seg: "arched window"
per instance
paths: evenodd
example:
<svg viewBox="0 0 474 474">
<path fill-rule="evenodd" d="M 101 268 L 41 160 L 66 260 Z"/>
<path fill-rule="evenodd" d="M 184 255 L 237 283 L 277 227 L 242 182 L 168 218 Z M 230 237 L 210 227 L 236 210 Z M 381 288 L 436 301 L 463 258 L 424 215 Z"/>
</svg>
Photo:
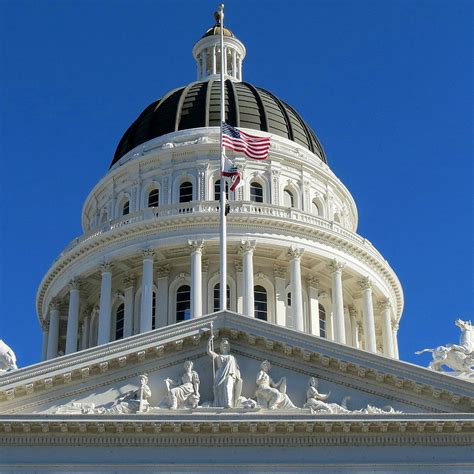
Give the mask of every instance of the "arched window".
<svg viewBox="0 0 474 474">
<path fill-rule="evenodd" d="M 261 184 L 255 181 L 250 184 L 250 200 L 254 202 L 261 203 L 263 203 L 263 188 Z"/>
<path fill-rule="evenodd" d="M 312 208 L 313 214 L 318 215 L 316 216 L 320 216 L 322 215 L 320 207 L 315 199 L 314 201 L 313 199 L 312 204 Z"/>
<path fill-rule="evenodd" d="M 115 336 L 115 340 L 118 340 L 123 338 L 124 334 L 124 305 L 123 303 L 118 306 L 118 307 L 116 311 L 116 315 Z"/>
<path fill-rule="evenodd" d="M 187 181 L 180 185 L 179 194 L 179 202 L 181 203 L 188 202 L 193 200 L 193 186 L 191 182 Z"/>
<path fill-rule="evenodd" d="M 191 291 L 189 285 L 183 285 L 178 288 L 176 296 L 176 322 L 188 320 L 190 319 L 190 305 Z"/>
<path fill-rule="evenodd" d="M 324 338 L 328 337 L 327 336 L 326 327 L 326 314 L 325 309 L 323 306 L 319 305 L 319 324 L 320 336 Z"/>
<path fill-rule="evenodd" d="M 255 318 L 263 320 L 267 320 L 268 314 L 267 292 L 265 288 L 259 285 L 254 287 L 254 312 Z"/>
<path fill-rule="evenodd" d="M 214 186 L 214 200 L 219 201 L 220 199 L 220 179 L 219 179 L 215 181 Z M 226 180 L 225 185 L 226 198 L 229 199 L 229 185 L 227 181 Z"/>
<path fill-rule="evenodd" d="M 152 299 L 152 329 L 156 329 L 156 313 L 157 303 L 156 292 L 153 292 Z"/>
<path fill-rule="evenodd" d="M 218 283 L 214 286 L 214 290 L 213 301 L 214 301 L 213 306 L 214 311 L 219 311 L 220 309 L 220 283 Z M 226 298 L 226 308 L 229 309 L 230 307 L 230 287 L 231 286 L 227 285 Z"/>
<path fill-rule="evenodd" d="M 124 202 L 122 206 L 122 215 L 124 216 L 128 214 L 129 214 L 129 202 L 128 200 Z"/>
<path fill-rule="evenodd" d="M 293 208 L 295 204 L 293 193 L 286 189 L 284 191 L 284 206 Z"/>
<path fill-rule="evenodd" d="M 159 203 L 159 191 L 158 189 L 154 189 L 150 191 L 148 195 L 148 207 L 158 207 Z"/>
</svg>

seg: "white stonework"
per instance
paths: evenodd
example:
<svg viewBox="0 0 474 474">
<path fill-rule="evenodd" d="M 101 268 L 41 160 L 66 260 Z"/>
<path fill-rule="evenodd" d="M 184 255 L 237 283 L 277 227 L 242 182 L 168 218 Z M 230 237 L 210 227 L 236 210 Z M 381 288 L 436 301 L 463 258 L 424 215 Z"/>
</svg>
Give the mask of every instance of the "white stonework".
<svg viewBox="0 0 474 474">
<path fill-rule="evenodd" d="M 265 161 L 246 160 L 227 150 L 241 174 L 243 186 L 230 193 L 227 221 L 227 289 L 219 289 L 219 207 L 215 185 L 219 177 L 220 129 L 209 125 L 158 135 L 121 155 L 88 195 L 82 210 L 83 234 L 70 242 L 48 270 L 38 289 L 36 307 L 43 334 L 43 362 L 0 374 L 0 473 L 13 472 L 299 472 L 467 473 L 473 471 L 474 401 L 471 382 L 436 371 L 442 361 L 456 370 L 464 369 L 473 348 L 463 343 L 433 350 L 432 370 L 399 361 L 397 336 L 404 303 L 402 287 L 390 265 L 366 238 L 357 234 L 358 211 L 351 194 L 326 163 L 323 148 L 298 144 L 292 127 L 297 125 L 316 142 L 306 123 L 292 110 L 293 125 L 287 115 L 288 138 L 261 130 L 247 129 L 251 134 L 270 137 L 270 154 Z M 220 70 L 219 25 L 207 31 L 193 49 L 200 81 L 216 81 Z M 241 86 L 245 46 L 226 29 L 224 70 L 232 91 Z M 5 368 L 15 368 L 12 353 L 1 349 Z M 229 310 L 220 312 L 220 294 L 226 294 Z M 261 102 L 262 120 L 267 121 L 266 105 Z M 285 104 L 272 98 L 281 110 Z"/>
</svg>

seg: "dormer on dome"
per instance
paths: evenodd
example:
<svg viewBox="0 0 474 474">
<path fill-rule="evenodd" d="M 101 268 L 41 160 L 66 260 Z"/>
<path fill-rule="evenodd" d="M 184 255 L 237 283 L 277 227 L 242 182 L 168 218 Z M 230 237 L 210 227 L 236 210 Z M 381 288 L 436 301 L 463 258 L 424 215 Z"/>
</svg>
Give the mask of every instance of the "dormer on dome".
<svg viewBox="0 0 474 474">
<path fill-rule="evenodd" d="M 200 40 L 195 45 L 193 49 L 193 55 L 197 64 L 197 81 L 203 81 L 219 77 L 221 69 L 220 34 L 221 30 L 219 17 L 216 14 L 216 23 L 213 27 L 209 28 Z M 225 56 L 224 61 L 224 74 L 225 78 L 240 82 L 242 81 L 242 63 L 246 54 L 246 50 L 242 42 L 236 38 L 232 31 L 224 27 L 223 31 Z"/>
</svg>

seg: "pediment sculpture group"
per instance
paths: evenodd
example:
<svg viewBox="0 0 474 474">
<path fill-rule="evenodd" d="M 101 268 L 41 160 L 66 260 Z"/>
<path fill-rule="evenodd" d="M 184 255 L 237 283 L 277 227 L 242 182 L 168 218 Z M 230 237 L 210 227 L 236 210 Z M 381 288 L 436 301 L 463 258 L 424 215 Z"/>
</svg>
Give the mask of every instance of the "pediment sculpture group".
<svg viewBox="0 0 474 474">
<path fill-rule="evenodd" d="M 187 360 L 184 364 L 182 373 L 175 381 L 168 377 L 164 382 L 168 393 L 156 408 L 149 405 L 152 393 L 148 383 L 148 378 L 145 374 L 139 375 L 140 387 L 121 396 L 111 406 L 105 407 L 86 406 L 82 403 L 68 409 L 78 409 L 83 413 L 112 414 L 146 413 L 161 409 L 175 410 L 180 409 L 213 408 L 253 410 L 266 409 L 271 410 L 292 409 L 309 409 L 312 414 L 376 413 L 398 413 L 392 407 L 378 408 L 370 405 L 360 410 L 350 411 L 345 404 L 350 397 L 345 397 L 341 404 L 326 402 L 331 393 L 326 394 L 318 392 L 318 381 L 316 377 L 310 377 L 306 391 L 306 401 L 301 408 L 297 407 L 292 401 L 287 393 L 287 380 L 285 376 L 276 382 L 270 377 L 271 364 L 266 360 L 260 364 L 260 369 L 256 377 L 256 389 L 253 397 L 248 398 L 242 395 L 243 380 L 236 357 L 230 353 L 230 342 L 226 339 L 222 339 L 220 343 L 220 353 L 216 352 L 214 346 L 214 337 L 210 336 L 207 346 L 207 353 L 212 358 L 213 370 L 213 401 L 200 404 L 201 400 L 200 389 L 200 378 L 191 360 Z"/>
</svg>

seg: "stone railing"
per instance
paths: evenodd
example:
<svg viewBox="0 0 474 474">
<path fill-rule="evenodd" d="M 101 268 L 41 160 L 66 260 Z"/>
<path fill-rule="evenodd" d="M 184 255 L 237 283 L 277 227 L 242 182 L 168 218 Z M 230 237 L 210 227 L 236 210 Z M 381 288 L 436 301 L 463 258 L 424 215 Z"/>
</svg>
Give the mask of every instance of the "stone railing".
<svg viewBox="0 0 474 474">
<path fill-rule="evenodd" d="M 230 201 L 230 212 L 229 217 L 232 221 L 232 215 L 244 215 L 282 219 L 314 226 L 331 231 L 359 245 L 363 246 L 380 258 L 385 260 L 382 256 L 368 240 L 334 222 L 293 208 L 250 202 Z M 119 228 L 145 221 L 155 219 L 165 219 L 186 214 L 204 213 L 217 215 L 219 210 L 219 203 L 215 201 L 191 201 L 191 202 L 168 205 L 155 208 L 149 208 L 131 213 L 114 220 L 109 221 L 70 242 L 60 255 L 59 258 L 78 245 Z"/>
</svg>

